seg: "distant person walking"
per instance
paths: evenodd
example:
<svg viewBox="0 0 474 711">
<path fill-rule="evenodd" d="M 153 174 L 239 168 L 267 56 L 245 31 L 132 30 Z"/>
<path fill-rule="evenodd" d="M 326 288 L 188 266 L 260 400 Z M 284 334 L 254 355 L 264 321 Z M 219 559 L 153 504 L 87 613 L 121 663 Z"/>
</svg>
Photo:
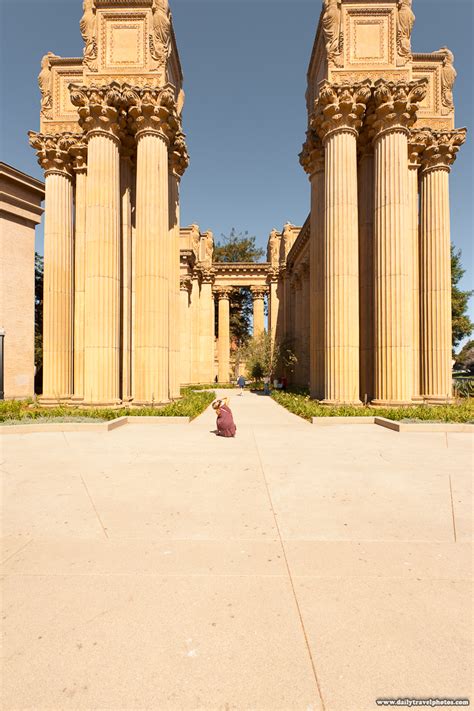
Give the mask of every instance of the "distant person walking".
<svg viewBox="0 0 474 711">
<path fill-rule="evenodd" d="M 213 402 L 212 405 L 217 414 L 217 436 L 226 437 L 235 437 L 236 431 L 236 427 L 233 418 L 233 414 L 229 407 L 229 398 L 224 398 Z"/>
<path fill-rule="evenodd" d="M 263 380 L 264 386 L 264 393 L 265 395 L 269 395 L 270 393 L 270 378 L 269 376 L 265 376 Z"/>
<path fill-rule="evenodd" d="M 240 389 L 240 391 L 239 395 L 242 396 L 246 383 L 245 377 L 242 375 L 240 375 L 237 381 L 237 384 Z"/>
</svg>

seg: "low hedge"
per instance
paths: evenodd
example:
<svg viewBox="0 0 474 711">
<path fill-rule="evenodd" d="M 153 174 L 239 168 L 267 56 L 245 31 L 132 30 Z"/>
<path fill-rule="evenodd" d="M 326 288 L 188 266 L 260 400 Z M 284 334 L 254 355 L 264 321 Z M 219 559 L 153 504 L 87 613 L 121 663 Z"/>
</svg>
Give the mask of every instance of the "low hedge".
<svg viewBox="0 0 474 711">
<path fill-rule="evenodd" d="M 66 417 L 69 421 L 88 420 L 95 420 L 108 421 L 124 416 L 187 417 L 194 419 L 204 411 L 215 398 L 215 393 L 207 391 L 203 392 L 194 392 L 190 389 L 182 389 L 182 399 L 166 405 L 160 406 L 136 408 L 127 408 L 123 407 L 118 409 L 100 408 L 89 409 L 67 405 L 61 405 L 45 408 L 27 401 L 6 401 L 0 402 L 0 423 L 9 424 L 26 420 L 64 421 Z"/>
<path fill-rule="evenodd" d="M 455 404 L 441 405 L 427 405 L 423 404 L 407 407 L 391 408 L 364 406 L 333 406 L 323 405 L 316 401 L 311 399 L 308 395 L 284 392 L 274 390 L 271 395 L 274 400 L 291 412 L 307 420 L 311 421 L 313 417 L 345 417 L 378 416 L 398 421 L 402 420 L 461 423 L 474 423 L 474 400 L 470 398 L 459 400 Z"/>
</svg>

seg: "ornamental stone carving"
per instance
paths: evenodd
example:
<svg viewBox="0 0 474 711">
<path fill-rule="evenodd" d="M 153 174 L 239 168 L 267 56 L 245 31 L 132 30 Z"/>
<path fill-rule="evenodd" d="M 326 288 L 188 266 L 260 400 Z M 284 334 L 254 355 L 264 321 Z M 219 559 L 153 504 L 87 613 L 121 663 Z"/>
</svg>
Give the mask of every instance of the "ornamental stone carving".
<svg viewBox="0 0 474 711">
<path fill-rule="evenodd" d="M 150 131 L 159 134 L 169 142 L 175 139 L 180 128 L 180 122 L 176 110 L 173 88 L 169 83 L 161 88 L 123 86 L 123 99 L 128 108 L 129 125 L 133 133 L 139 135 L 144 132 Z"/>
<path fill-rule="evenodd" d="M 277 266 L 279 261 L 280 243 L 280 238 L 276 229 L 274 227 L 269 236 L 268 244 L 267 249 L 267 261 L 273 266 Z"/>
<path fill-rule="evenodd" d="M 189 165 L 189 156 L 186 145 L 185 136 L 181 129 L 178 129 L 173 139 L 169 149 L 169 154 L 170 168 L 174 174 L 181 178 L 184 174 Z"/>
<path fill-rule="evenodd" d="M 83 60 L 86 67 L 91 71 L 97 72 L 97 58 L 98 54 L 97 39 L 97 21 L 96 12 L 94 6 L 94 0 L 84 0 L 83 5 L 83 15 L 80 21 L 80 29 L 85 45 L 83 55 Z"/>
<path fill-rule="evenodd" d="M 230 287 L 216 287 L 218 288 L 214 288 L 213 293 L 217 296 L 218 300 L 229 300 L 231 296 L 234 289 Z"/>
<path fill-rule="evenodd" d="M 192 224 L 190 227 L 190 235 L 191 247 L 197 260 L 199 257 L 200 227 L 196 224 Z"/>
<path fill-rule="evenodd" d="M 457 73 L 454 67 L 454 55 L 446 46 L 434 53 L 443 57 L 443 66 L 441 72 L 441 99 L 443 107 L 448 111 L 442 113 L 449 113 L 454 109 L 453 88 L 457 77 Z"/>
<path fill-rule="evenodd" d="M 368 100 L 371 94 L 370 81 L 366 80 L 355 84 L 332 84 L 326 81 L 322 87 L 318 98 L 315 103 L 315 112 L 310 122 L 310 128 L 314 129 L 324 143 L 333 132 L 343 130 L 352 132 L 357 135 L 362 125 Z"/>
<path fill-rule="evenodd" d="M 82 172 L 87 172 L 87 143 L 82 140 L 77 141 L 79 142 L 74 143 L 71 147 L 69 151 L 72 158 L 72 165 L 73 169 L 76 174 Z"/>
<path fill-rule="evenodd" d="M 187 275 L 188 276 L 181 276 L 180 279 L 180 290 L 188 292 L 188 294 L 190 294 L 192 289 L 192 280 L 191 276 Z"/>
<path fill-rule="evenodd" d="M 113 82 L 106 86 L 98 86 L 94 85 L 88 86 L 70 85 L 70 92 L 71 103 L 78 108 L 79 124 L 87 134 L 94 132 L 98 132 L 112 136 L 118 139 L 122 126 L 119 125 L 120 112 L 122 108 L 122 95 L 119 83 Z"/>
<path fill-rule="evenodd" d="M 252 286 L 251 285 L 250 290 L 252 294 L 252 299 L 255 300 L 260 299 L 264 299 L 265 297 L 268 293 L 268 287 L 256 286 Z"/>
<path fill-rule="evenodd" d="M 343 37 L 341 17 L 341 0 L 323 0 L 324 13 L 322 19 L 322 27 L 324 35 L 326 51 L 328 63 L 341 66 L 341 57 L 343 45 Z"/>
<path fill-rule="evenodd" d="M 38 84 L 42 95 L 41 102 L 41 115 L 46 119 L 53 119 L 52 110 L 53 107 L 52 102 L 52 83 L 51 60 L 59 56 L 49 51 L 42 59 L 41 64 L 41 70 L 38 79 Z"/>
<path fill-rule="evenodd" d="M 153 32 L 150 36 L 150 53 L 153 59 L 157 63 L 154 71 L 159 71 L 164 69 L 171 52 L 171 21 L 168 0 L 154 0 L 152 9 L 153 15 Z"/>
<path fill-rule="evenodd" d="M 460 129 L 451 131 L 429 131 L 427 145 L 422 155 L 422 171 L 427 172 L 431 170 L 443 170 L 450 171 L 450 167 L 455 161 L 457 152 L 466 139 L 467 129 Z"/>
<path fill-rule="evenodd" d="M 397 11 L 397 46 L 399 57 L 402 58 L 402 64 L 406 63 L 412 59 L 411 44 L 411 36 L 414 24 L 416 19 L 412 9 L 412 0 L 399 0 Z"/>
<path fill-rule="evenodd" d="M 215 270 L 210 267 L 207 263 L 201 263 L 203 264 L 198 264 L 196 268 L 199 270 L 201 278 L 201 283 L 206 284 L 211 284 L 214 282 L 215 274 Z"/>
<path fill-rule="evenodd" d="M 205 240 L 205 264 L 212 264 L 213 255 L 214 249 L 214 236 L 212 231 L 207 231 L 204 238 Z"/>
<path fill-rule="evenodd" d="M 419 105 L 426 95 L 428 80 L 424 78 L 416 81 L 404 82 L 387 82 L 382 79 L 375 83 L 374 98 L 374 109 L 367 121 L 373 138 L 379 137 L 383 132 L 396 130 L 403 131 L 408 134 L 408 129 L 414 125 Z"/>
<path fill-rule="evenodd" d="M 310 177 L 314 174 L 323 170 L 325 160 L 323 144 L 317 133 L 313 129 L 309 129 L 306 134 L 306 140 L 303 146 L 303 149 L 299 156 L 301 166 Z"/>
<path fill-rule="evenodd" d="M 46 175 L 53 173 L 70 176 L 72 173 L 72 163 L 71 148 L 81 142 L 82 135 L 70 133 L 56 134 L 43 134 L 31 131 L 28 133 L 30 145 L 37 151 L 38 162 L 45 172 Z"/>
<path fill-rule="evenodd" d="M 429 129 L 411 129 L 408 138 L 408 152 L 409 166 L 413 168 L 417 168 L 420 166 L 421 156 L 427 146 L 430 139 L 430 133 Z"/>
</svg>

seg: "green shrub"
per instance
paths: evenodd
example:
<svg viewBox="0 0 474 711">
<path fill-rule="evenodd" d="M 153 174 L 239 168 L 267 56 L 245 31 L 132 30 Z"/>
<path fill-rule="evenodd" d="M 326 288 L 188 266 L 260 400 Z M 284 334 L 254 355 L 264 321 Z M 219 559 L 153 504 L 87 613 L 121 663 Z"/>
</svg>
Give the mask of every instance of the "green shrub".
<svg viewBox="0 0 474 711">
<path fill-rule="evenodd" d="M 405 420 L 415 420 L 439 422 L 465 423 L 474 422 L 474 401 L 470 398 L 460 400 L 456 404 L 440 405 L 428 405 L 422 404 L 408 407 L 390 408 L 363 406 L 352 406 L 348 405 L 334 406 L 323 405 L 307 396 L 294 393 L 285 393 L 274 389 L 272 393 L 273 399 L 291 412 L 307 420 L 311 421 L 313 417 L 343 417 L 378 416 L 398 421 Z"/>
</svg>

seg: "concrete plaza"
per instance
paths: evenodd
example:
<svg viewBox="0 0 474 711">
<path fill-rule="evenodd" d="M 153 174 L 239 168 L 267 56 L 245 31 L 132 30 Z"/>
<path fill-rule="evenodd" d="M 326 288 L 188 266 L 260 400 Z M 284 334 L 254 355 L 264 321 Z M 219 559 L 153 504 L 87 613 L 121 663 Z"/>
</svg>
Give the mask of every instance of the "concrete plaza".
<svg viewBox="0 0 474 711">
<path fill-rule="evenodd" d="M 3 481 L 3 709 L 171 710 L 220 709 L 364 711 L 378 708 L 376 698 L 471 697 L 471 507 L 472 439 L 469 434 L 397 433 L 368 424 L 318 428 L 286 412 L 270 399 L 248 393 L 241 398 L 233 394 L 231 404 L 239 431 L 234 441 L 212 435 L 216 417 L 210 409 L 190 425 L 133 425 L 107 433 L 47 433 L 4 436 L 0 446 Z"/>
</svg>

